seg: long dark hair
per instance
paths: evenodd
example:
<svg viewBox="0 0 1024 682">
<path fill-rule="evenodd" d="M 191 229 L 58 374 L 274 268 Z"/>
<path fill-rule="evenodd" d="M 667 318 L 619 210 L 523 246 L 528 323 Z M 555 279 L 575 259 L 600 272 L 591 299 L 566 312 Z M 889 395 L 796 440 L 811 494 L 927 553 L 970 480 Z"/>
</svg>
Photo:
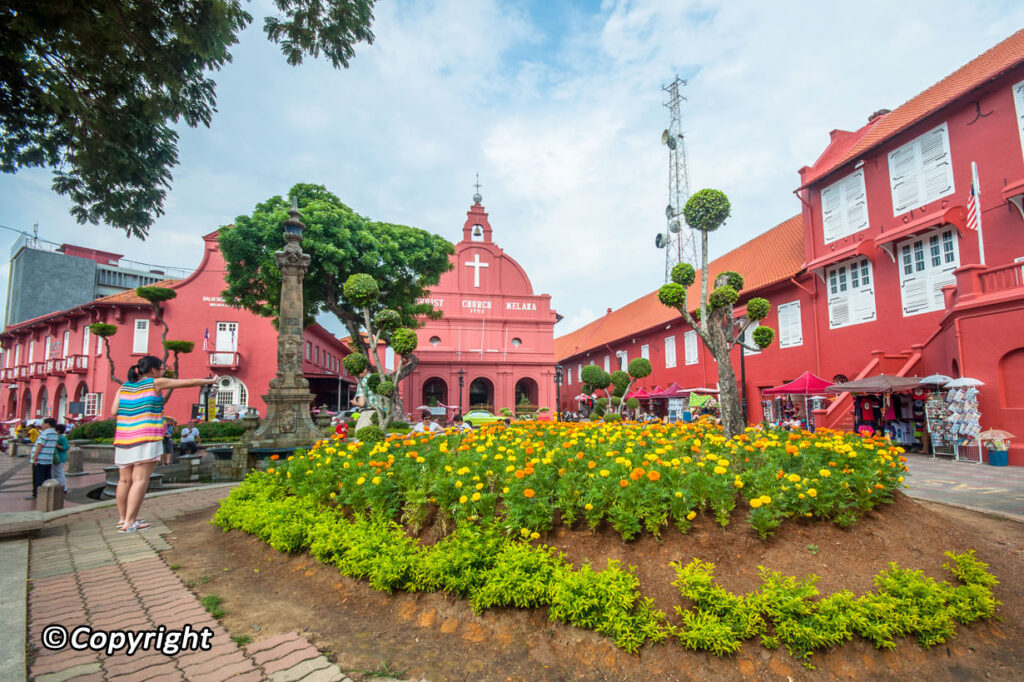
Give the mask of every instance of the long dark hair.
<svg viewBox="0 0 1024 682">
<path fill-rule="evenodd" d="M 127 376 L 128 381 L 133 383 L 139 381 L 142 375 L 146 374 L 154 369 L 160 369 L 163 365 L 163 361 L 157 357 L 148 355 L 139 359 L 137 363 L 128 369 Z"/>
</svg>

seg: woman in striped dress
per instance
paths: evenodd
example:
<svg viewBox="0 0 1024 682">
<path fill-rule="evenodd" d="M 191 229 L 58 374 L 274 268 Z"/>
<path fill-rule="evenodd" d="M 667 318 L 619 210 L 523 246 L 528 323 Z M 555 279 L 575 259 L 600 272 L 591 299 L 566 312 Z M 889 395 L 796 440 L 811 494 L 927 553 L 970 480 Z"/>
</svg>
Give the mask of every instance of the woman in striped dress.
<svg viewBox="0 0 1024 682">
<path fill-rule="evenodd" d="M 116 491 L 116 498 L 119 515 L 118 532 L 130 533 L 147 528 L 151 525 L 137 518 L 147 489 L 150 476 L 163 451 L 164 426 L 163 409 L 164 404 L 159 392 L 170 389 L 193 387 L 213 384 L 217 378 L 201 379 L 169 379 L 163 377 L 163 361 L 155 356 L 143 356 L 128 372 L 128 381 L 121 386 L 115 398 L 111 414 L 116 415 L 115 452 L 115 463 L 119 468 L 119 479 Z"/>
</svg>

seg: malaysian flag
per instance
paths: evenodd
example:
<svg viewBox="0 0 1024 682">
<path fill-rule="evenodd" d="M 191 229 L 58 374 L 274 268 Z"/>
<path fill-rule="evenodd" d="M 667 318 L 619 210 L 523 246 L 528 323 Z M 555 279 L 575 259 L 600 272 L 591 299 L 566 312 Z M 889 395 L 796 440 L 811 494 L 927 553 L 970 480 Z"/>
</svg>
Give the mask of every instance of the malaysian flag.
<svg viewBox="0 0 1024 682">
<path fill-rule="evenodd" d="M 202 346 L 202 351 L 207 352 L 210 350 L 209 345 L 209 330 L 207 327 L 205 330 Z"/>
</svg>

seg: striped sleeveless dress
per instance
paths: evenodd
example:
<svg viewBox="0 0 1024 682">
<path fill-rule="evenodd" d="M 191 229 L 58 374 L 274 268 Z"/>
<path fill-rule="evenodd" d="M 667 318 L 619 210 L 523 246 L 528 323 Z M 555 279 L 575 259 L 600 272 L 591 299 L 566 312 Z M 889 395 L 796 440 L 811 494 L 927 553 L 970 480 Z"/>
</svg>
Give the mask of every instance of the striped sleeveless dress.
<svg viewBox="0 0 1024 682">
<path fill-rule="evenodd" d="M 115 437 L 115 463 L 120 466 L 145 462 L 159 459 L 163 451 L 163 440 L 165 429 L 163 414 L 163 402 L 156 390 L 153 378 L 145 378 L 137 382 L 126 382 L 120 387 Z"/>
</svg>

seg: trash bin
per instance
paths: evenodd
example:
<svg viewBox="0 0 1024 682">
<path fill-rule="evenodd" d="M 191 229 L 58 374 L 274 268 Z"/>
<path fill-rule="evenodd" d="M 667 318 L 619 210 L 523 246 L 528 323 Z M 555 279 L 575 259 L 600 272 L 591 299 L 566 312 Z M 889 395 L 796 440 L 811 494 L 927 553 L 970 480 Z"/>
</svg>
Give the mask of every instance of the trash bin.
<svg viewBox="0 0 1024 682">
<path fill-rule="evenodd" d="M 992 466 L 1008 466 L 1008 450 L 996 450 L 988 449 L 988 455 L 989 459 L 988 463 Z"/>
</svg>

